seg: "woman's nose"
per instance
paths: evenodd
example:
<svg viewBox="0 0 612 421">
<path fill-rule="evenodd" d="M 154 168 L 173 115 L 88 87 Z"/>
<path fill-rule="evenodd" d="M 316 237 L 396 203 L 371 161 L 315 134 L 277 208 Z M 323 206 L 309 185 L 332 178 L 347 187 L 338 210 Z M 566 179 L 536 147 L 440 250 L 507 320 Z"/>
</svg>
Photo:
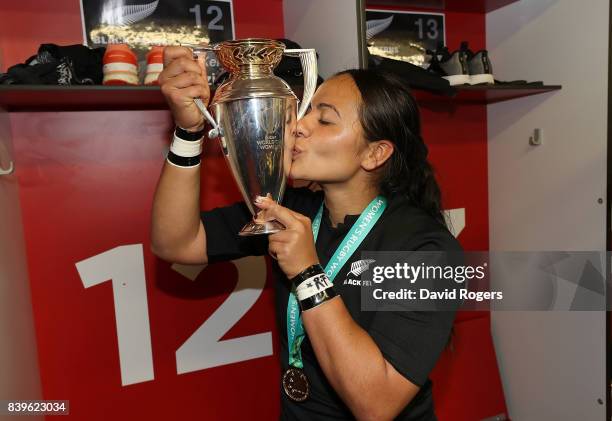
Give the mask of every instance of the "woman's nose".
<svg viewBox="0 0 612 421">
<path fill-rule="evenodd" d="M 310 130 L 309 130 L 305 121 L 305 116 L 297 121 L 295 128 L 295 133 L 294 133 L 296 137 L 306 137 L 310 136 Z"/>
</svg>

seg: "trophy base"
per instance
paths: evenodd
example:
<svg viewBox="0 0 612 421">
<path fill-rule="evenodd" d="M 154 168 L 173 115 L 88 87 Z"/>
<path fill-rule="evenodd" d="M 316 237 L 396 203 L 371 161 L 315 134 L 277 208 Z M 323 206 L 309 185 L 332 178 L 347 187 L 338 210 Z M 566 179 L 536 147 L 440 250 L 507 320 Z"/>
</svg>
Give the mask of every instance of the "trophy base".
<svg viewBox="0 0 612 421">
<path fill-rule="evenodd" d="M 238 235 L 241 236 L 250 236 L 255 235 L 270 234 L 278 232 L 284 230 L 286 227 L 276 220 L 261 222 L 251 221 L 244 226 L 241 230 Z"/>
</svg>

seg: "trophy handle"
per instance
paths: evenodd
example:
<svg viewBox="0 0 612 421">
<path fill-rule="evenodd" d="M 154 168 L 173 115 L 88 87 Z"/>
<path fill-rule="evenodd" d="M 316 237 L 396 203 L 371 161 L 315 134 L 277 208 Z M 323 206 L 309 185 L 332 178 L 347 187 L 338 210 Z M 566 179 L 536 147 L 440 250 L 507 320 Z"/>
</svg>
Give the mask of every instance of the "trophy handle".
<svg viewBox="0 0 612 421">
<path fill-rule="evenodd" d="M 302 65 L 304 78 L 304 88 L 302 100 L 300 104 L 297 116 L 298 119 L 302 118 L 309 106 L 316 89 L 317 75 L 317 61 L 315 49 L 284 49 L 284 54 L 293 57 L 299 57 Z"/>
<path fill-rule="evenodd" d="M 195 104 L 200 111 L 204 116 L 206 120 L 210 123 L 213 128 L 207 133 L 209 140 L 217 137 L 222 136 L 222 131 L 220 127 L 209 112 L 204 104 L 200 98 L 194 98 L 193 100 Z"/>
</svg>

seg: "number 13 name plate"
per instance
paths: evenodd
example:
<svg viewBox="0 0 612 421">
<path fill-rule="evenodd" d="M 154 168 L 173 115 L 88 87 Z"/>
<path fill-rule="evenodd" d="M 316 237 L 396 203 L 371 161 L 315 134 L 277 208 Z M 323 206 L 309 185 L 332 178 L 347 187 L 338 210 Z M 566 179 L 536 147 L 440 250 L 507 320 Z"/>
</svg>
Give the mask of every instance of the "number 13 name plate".
<svg viewBox="0 0 612 421">
<path fill-rule="evenodd" d="M 368 49 L 371 54 L 396 60 L 405 61 L 425 68 L 426 58 L 425 49 L 435 50 L 439 44 L 445 45 L 445 14 L 371 9 L 366 9 L 366 36 Z"/>
</svg>

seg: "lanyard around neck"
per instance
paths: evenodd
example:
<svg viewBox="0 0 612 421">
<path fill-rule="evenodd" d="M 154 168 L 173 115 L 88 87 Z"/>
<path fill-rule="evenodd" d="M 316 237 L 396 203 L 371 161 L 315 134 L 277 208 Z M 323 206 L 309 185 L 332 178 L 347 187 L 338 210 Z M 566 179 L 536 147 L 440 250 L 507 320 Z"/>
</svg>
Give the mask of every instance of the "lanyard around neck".
<svg viewBox="0 0 612 421">
<path fill-rule="evenodd" d="M 332 283 L 337 274 L 359 246 L 374 226 L 386 208 L 387 202 L 383 196 L 378 196 L 372 200 L 353 225 L 342 241 L 325 267 L 326 274 Z M 287 333 L 289 357 L 289 365 L 298 368 L 303 368 L 300 347 L 305 335 L 294 288 L 292 288 L 289 297 L 287 311 Z M 322 203 L 312 223 L 312 228 L 315 244 L 317 239 L 322 218 L 324 204 Z"/>
</svg>

